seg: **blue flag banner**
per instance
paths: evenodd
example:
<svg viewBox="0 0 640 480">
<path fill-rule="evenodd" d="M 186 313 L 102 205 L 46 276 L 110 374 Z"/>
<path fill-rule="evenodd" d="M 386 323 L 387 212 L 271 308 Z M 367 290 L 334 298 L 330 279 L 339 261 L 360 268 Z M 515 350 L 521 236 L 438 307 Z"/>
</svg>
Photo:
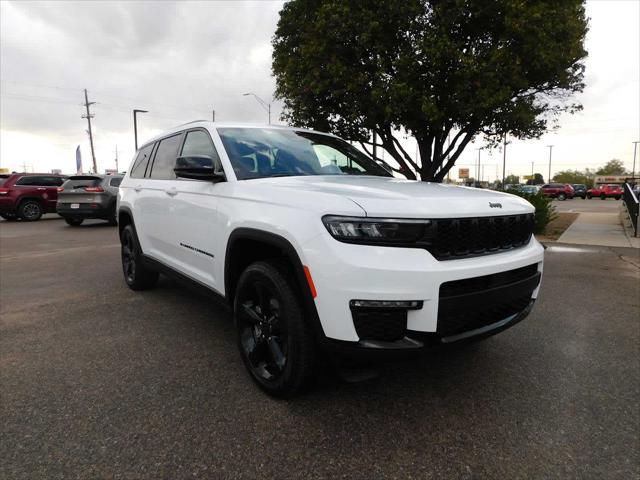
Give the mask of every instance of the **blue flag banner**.
<svg viewBox="0 0 640 480">
<path fill-rule="evenodd" d="M 82 173 L 82 160 L 81 156 L 80 145 L 78 145 L 76 151 L 76 162 L 77 172 L 78 174 Z"/>
</svg>

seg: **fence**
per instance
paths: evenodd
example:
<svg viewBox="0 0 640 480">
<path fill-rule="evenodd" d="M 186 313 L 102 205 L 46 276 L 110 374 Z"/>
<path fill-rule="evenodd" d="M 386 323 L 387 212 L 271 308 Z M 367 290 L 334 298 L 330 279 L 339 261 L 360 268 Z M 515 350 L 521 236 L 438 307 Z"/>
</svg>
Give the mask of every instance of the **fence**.
<svg viewBox="0 0 640 480">
<path fill-rule="evenodd" d="M 624 190 L 623 199 L 634 230 L 634 236 L 637 238 L 638 234 L 639 201 L 638 198 L 632 188 L 630 184 L 624 183 Z"/>
</svg>

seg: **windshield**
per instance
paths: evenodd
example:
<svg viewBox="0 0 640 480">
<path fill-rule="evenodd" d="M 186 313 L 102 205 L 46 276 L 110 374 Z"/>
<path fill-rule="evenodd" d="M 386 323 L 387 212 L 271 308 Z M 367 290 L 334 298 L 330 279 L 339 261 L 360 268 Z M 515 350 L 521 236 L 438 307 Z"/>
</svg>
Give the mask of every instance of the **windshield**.
<svg viewBox="0 0 640 480">
<path fill-rule="evenodd" d="M 391 176 L 391 173 L 345 141 L 331 136 L 308 132 L 268 128 L 219 128 L 219 133 L 238 180 L 285 176 L 320 175 L 362 175 Z"/>
</svg>

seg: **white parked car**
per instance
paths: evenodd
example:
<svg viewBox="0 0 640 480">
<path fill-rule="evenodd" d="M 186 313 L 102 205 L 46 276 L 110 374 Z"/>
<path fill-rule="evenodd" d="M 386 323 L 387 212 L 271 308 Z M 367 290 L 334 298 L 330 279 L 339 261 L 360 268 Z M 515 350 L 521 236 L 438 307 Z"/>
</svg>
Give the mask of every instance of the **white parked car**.
<svg viewBox="0 0 640 480">
<path fill-rule="evenodd" d="M 394 355 L 490 335 L 515 324 L 528 314 L 539 291 L 544 250 L 533 236 L 534 208 L 521 198 L 500 192 L 394 178 L 388 170 L 336 136 L 298 128 L 225 124 L 202 121 L 180 126 L 142 145 L 121 184 L 117 198 L 124 278 L 129 287 L 137 291 L 154 286 L 160 272 L 185 278 L 227 302 L 233 310 L 241 355 L 253 379 L 269 394 L 285 396 L 294 394 L 313 376 L 319 356 L 330 351 L 334 359 L 349 355 Z"/>
</svg>

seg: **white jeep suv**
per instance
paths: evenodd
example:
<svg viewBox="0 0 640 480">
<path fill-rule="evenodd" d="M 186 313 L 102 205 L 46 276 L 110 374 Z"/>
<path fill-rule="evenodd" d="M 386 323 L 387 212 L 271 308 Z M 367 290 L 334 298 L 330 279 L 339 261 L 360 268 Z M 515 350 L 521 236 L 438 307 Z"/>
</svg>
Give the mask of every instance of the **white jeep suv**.
<svg viewBox="0 0 640 480">
<path fill-rule="evenodd" d="M 160 273 L 175 275 L 226 301 L 233 311 L 242 359 L 256 384 L 273 395 L 287 396 L 295 393 L 312 377 L 320 353 L 330 351 L 332 357 L 394 355 L 490 335 L 517 323 L 528 314 L 539 291 L 544 250 L 533 236 L 534 208 L 520 197 L 497 192 L 394 178 L 386 166 L 377 163 L 337 136 L 298 128 L 228 124 L 198 121 L 173 129 L 141 146 L 117 193 L 123 274 L 129 287 L 136 291 L 154 286 Z"/>
</svg>

